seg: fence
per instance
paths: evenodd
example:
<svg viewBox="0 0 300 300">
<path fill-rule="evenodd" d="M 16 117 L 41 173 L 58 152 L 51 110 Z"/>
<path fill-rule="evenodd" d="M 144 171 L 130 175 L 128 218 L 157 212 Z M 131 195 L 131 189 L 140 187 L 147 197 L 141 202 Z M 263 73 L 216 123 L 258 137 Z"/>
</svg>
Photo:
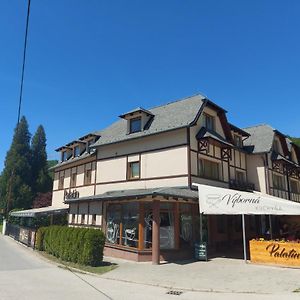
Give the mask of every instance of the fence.
<svg viewBox="0 0 300 300">
<path fill-rule="evenodd" d="M 36 229 L 24 227 L 18 225 L 7 223 L 6 226 L 6 235 L 8 235 L 18 241 L 24 244 L 29 247 L 34 248 L 35 243 L 35 239 Z"/>
</svg>

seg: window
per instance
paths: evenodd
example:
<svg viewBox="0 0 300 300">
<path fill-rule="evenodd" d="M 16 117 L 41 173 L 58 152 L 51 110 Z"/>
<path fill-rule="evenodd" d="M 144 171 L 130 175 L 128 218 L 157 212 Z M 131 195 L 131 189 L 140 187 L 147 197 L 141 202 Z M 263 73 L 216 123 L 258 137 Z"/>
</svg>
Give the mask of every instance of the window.
<svg viewBox="0 0 300 300">
<path fill-rule="evenodd" d="M 285 190 L 285 186 L 284 177 L 279 175 L 273 174 L 273 188 L 283 190 Z"/>
<path fill-rule="evenodd" d="M 140 162 L 130 162 L 128 166 L 128 179 L 139 179 L 140 177 Z"/>
<path fill-rule="evenodd" d="M 71 224 L 74 224 L 75 222 L 75 214 L 72 214 L 71 220 Z"/>
<path fill-rule="evenodd" d="M 96 225 L 96 214 L 93 214 L 92 217 L 92 225 Z"/>
<path fill-rule="evenodd" d="M 241 136 L 235 134 L 234 137 L 234 144 L 238 147 L 242 147 L 243 145 L 242 139 Z"/>
<path fill-rule="evenodd" d="M 75 173 L 71 174 L 70 188 L 71 187 L 76 187 L 76 183 L 77 175 L 78 174 Z"/>
<path fill-rule="evenodd" d="M 245 173 L 241 171 L 236 170 L 236 180 L 241 183 L 244 183 L 246 181 L 245 178 Z"/>
<path fill-rule="evenodd" d="M 297 181 L 291 180 L 290 182 L 291 192 L 294 193 L 299 194 L 299 185 Z"/>
<path fill-rule="evenodd" d="M 85 224 L 85 214 L 82 214 L 81 219 L 81 224 Z"/>
<path fill-rule="evenodd" d="M 59 180 L 58 189 L 63 189 L 64 187 L 64 176 L 60 176 Z"/>
<path fill-rule="evenodd" d="M 67 151 L 64 151 L 60 154 L 62 154 L 61 161 L 63 162 L 67 160 Z"/>
<path fill-rule="evenodd" d="M 74 157 L 76 157 L 80 156 L 80 147 L 78 146 L 74 146 L 76 147 L 72 150 L 74 151 L 73 154 L 74 152 Z"/>
<path fill-rule="evenodd" d="M 130 122 L 130 133 L 133 133 L 141 131 L 141 118 L 133 118 L 135 119 L 131 119 Z"/>
<path fill-rule="evenodd" d="M 220 179 L 219 172 L 219 163 L 207 160 L 201 159 L 199 161 L 199 168 L 198 172 L 200 177 L 204 177 L 205 178 L 218 180 Z"/>
<path fill-rule="evenodd" d="M 87 185 L 91 184 L 91 177 L 92 173 L 91 170 L 86 170 L 85 172 L 84 183 Z"/>
<path fill-rule="evenodd" d="M 94 143 L 95 139 L 92 139 L 88 141 L 88 146 L 89 146 Z"/>
<path fill-rule="evenodd" d="M 273 148 L 275 152 L 279 153 L 280 152 L 279 149 L 280 149 L 278 140 L 275 139 L 273 144 Z"/>
<path fill-rule="evenodd" d="M 212 130 L 214 131 L 215 129 L 215 122 L 214 117 L 210 115 L 205 113 L 204 116 L 204 124 L 207 129 Z"/>
</svg>

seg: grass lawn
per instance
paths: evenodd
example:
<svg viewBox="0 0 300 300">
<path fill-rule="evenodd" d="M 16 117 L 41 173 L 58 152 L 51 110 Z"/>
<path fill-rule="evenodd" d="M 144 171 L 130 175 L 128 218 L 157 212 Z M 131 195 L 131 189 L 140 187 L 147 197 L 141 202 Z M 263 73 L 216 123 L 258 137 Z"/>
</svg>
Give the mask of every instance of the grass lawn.
<svg viewBox="0 0 300 300">
<path fill-rule="evenodd" d="M 83 272 L 88 272 L 98 274 L 102 274 L 110 271 L 118 267 L 117 266 L 117 265 L 112 263 L 106 262 L 101 262 L 103 263 L 99 266 L 95 267 L 85 265 L 75 264 L 77 263 L 63 261 L 43 251 L 37 251 L 38 253 L 47 259 L 52 261 L 61 265 L 60 267 L 68 269 L 69 268 L 74 268 L 79 270 Z"/>
</svg>

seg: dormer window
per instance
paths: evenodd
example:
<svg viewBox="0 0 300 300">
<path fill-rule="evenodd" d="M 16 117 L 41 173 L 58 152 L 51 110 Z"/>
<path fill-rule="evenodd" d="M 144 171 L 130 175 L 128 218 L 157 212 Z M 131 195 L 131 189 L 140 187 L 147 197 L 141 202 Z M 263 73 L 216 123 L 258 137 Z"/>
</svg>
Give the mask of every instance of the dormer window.
<svg viewBox="0 0 300 300">
<path fill-rule="evenodd" d="M 64 151 L 61 153 L 62 157 L 61 155 L 61 160 L 62 162 L 66 161 L 68 157 L 67 152 L 68 151 Z"/>
<path fill-rule="evenodd" d="M 234 144 L 238 147 L 242 148 L 243 147 L 243 143 L 242 138 L 241 136 L 235 134 L 234 137 Z"/>
<path fill-rule="evenodd" d="M 74 157 L 78 157 L 80 154 L 80 147 L 79 146 L 75 146 L 73 151 Z"/>
<path fill-rule="evenodd" d="M 207 129 L 213 131 L 215 130 L 215 118 L 212 116 L 208 114 L 204 113 L 204 124 Z"/>
<path fill-rule="evenodd" d="M 142 128 L 141 127 L 142 122 L 141 121 L 141 117 L 137 118 L 130 119 L 130 132 L 128 133 L 131 133 L 140 132 Z"/>
<path fill-rule="evenodd" d="M 280 152 L 279 149 L 279 144 L 278 140 L 274 140 L 273 148 L 275 152 L 279 153 Z"/>
<path fill-rule="evenodd" d="M 121 118 L 127 121 L 126 123 L 127 129 L 127 134 L 130 134 L 143 131 L 144 129 L 145 131 L 148 123 L 149 126 L 149 122 L 154 116 L 151 112 L 140 107 L 137 108 L 119 116 Z"/>
</svg>

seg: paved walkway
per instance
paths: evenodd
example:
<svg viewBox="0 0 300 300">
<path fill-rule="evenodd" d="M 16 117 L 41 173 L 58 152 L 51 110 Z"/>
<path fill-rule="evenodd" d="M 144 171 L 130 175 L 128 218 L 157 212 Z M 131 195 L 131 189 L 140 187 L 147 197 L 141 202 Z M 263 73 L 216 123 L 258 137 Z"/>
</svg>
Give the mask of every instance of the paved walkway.
<svg viewBox="0 0 300 300">
<path fill-rule="evenodd" d="M 156 266 L 149 263 L 138 263 L 106 258 L 107 260 L 118 263 L 120 267 L 110 272 L 103 275 L 104 278 L 119 280 L 123 280 L 137 283 L 148 284 L 164 287 L 173 287 L 181 289 L 200 291 L 209 291 L 231 293 L 250 293 L 273 294 L 289 294 L 300 288 L 300 269 L 296 269 L 257 265 L 249 263 L 245 264 L 244 260 L 221 258 L 215 258 L 208 262 L 188 262 L 180 264 L 172 263 L 167 263 Z"/>
<path fill-rule="evenodd" d="M 0 234 L 0 300 L 70 300 L 120 300 L 140 300 L 165 299 L 192 300 L 196 299 L 215 300 L 227 299 L 234 300 L 254 300 L 273 300 L 300 299 L 300 294 L 291 292 L 300 286 L 299 278 L 300 270 L 286 269 L 249 265 L 245 265 L 242 261 L 234 260 L 216 259 L 207 263 L 201 262 L 182 264 L 163 264 L 155 267 L 150 263 L 135 263 L 121 260 L 117 260 L 119 267 L 111 272 L 98 276 L 76 273 L 60 268 L 44 259 L 36 252 L 17 243 L 9 237 L 5 237 Z M 172 288 L 183 293 L 179 296 L 174 296 L 166 293 Z"/>
</svg>

